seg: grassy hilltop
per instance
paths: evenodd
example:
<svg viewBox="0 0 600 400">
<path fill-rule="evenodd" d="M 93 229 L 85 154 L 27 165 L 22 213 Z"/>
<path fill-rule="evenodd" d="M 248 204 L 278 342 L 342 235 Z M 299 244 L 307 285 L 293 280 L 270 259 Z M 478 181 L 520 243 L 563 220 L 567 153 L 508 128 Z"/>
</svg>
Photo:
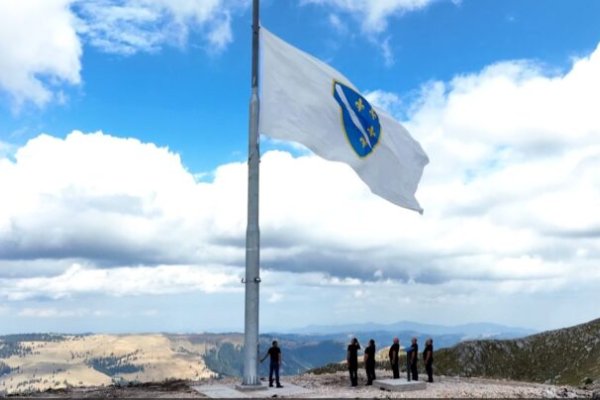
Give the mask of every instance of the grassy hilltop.
<svg viewBox="0 0 600 400">
<path fill-rule="evenodd" d="M 590 322 L 572 327 L 540 333 L 519 339 L 503 340 L 471 340 L 462 342 L 452 347 L 434 351 L 434 375 L 493 378 L 542 383 L 563 384 L 577 386 L 590 383 L 600 384 L 600 318 Z M 311 370 L 315 374 L 323 374 L 346 370 L 345 363 L 339 362 Z M 388 347 L 383 347 L 377 354 L 378 368 L 389 369 L 387 358 Z M 400 358 L 401 369 L 405 371 L 406 355 L 401 351 Z M 419 362 L 420 374 L 425 374 L 423 362 Z"/>
<path fill-rule="evenodd" d="M 451 348 L 438 350 L 435 354 L 435 366 L 436 372 L 446 375 L 473 376 L 508 379 L 535 382 L 547 382 L 561 384 L 579 385 L 586 380 L 600 380 L 600 318 L 590 322 L 567 328 L 545 332 L 520 339 L 508 340 L 478 340 L 462 342 Z"/>
</svg>

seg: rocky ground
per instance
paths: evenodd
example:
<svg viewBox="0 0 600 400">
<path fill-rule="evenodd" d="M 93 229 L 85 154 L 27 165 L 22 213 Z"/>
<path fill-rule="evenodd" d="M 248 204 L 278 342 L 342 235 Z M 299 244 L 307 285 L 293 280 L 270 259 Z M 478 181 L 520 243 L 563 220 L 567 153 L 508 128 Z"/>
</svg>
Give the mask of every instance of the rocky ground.
<svg viewBox="0 0 600 400">
<path fill-rule="evenodd" d="M 361 386 L 357 388 L 351 388 L 347 386 L 348 379 L 345 373 L 338 373 L 321 376 L 315 381 L 312 376 L 306 375 L 295 377 L 291 381 L 303 387 L 315 387 L 315 395 L 310 397 L 374 398 L 412 398 L 416 397 L 423 398 L 565 398 L 592 397 L 594 392 L 591 388 L 586 389 L 512 381 L 504 381 L 475 378 L 435 377 L 435 382 L 427 385 L 426 389 L 422 391 L 402 392 L 391 392 L 378 390 L 371 387 Z"/>
<path fill-rule="evenodd" d="M 333 398 L 489 398 L 600 398 L 600 388 L 596 387 L 580 388 L 510 381 L 503 381 L 474 378 L 436 377 L 437 381 L 428 385 L 425 390 L 409 392 L 390 392 L 371 387 L 364 386 L 364 377 L 362 377 L 363 385 L 356 388 L 349 387 L 347 375 L 341 372 L 318 375 L 306 374 L 282 379 L 283 384 L 290 383 L 306 390 L 302 395 L 288 396 L 283 390 L 275 397 Z M 27 397 L 60 398 L 163 398 L 201 398 L 206 397 L 191 386 L 214 385 L 224 385 L 232 388 L 240 381 L 236 377 L 217 380 L 205 380 L 201 382 L 174 381 L 160 384 L 142 384 L 127 386 L 113 386 L 90 388 L 75 388 L 37 393 L 30 393 Z M 387 378 L 387 373 L 381 372 L 381 378 Z M 274 396 L 269 393 L 269 398 Z"/>
</svg>

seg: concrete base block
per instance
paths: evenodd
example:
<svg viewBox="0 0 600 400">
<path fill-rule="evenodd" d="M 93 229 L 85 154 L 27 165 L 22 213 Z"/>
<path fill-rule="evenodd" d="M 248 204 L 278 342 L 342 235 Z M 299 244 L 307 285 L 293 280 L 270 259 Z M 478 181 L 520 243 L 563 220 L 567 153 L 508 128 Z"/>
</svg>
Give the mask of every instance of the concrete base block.
<svg viewBox="0 0 600 400">
<path fill-rule="evenodd" d="M 426 390 L 426 383 L 423 381 L 407 381 L 403 379 L 383 379 L 381 380 L 374 380 L 373 385 L 382 389 L 392 391 L 396 391 L 400 392 L 403 391 Z"/>
<path fill-rule="evenodd" d="M 266 384 L 258 385 L 222 385 L 216 384 L 192 386 L 193 389 L 209 398 L 257 398 L 280 397 L 301 398 L 305 395 L 310 394 L 310 390 L 286 382 L 282 382 L 283 388 L 270 387 Z"/>
<path fill-rule="evenodd" d="M 204 385 L 200 386 L 192 386 L 192 388 L 203 395 L 208 398 L 244 398 L 248 397 L 245 392 L 243 392 L 236 390 L 232 387 L 223 385 Z"/>
<path fill-rule="evenodd" d="M 267 390 L 267 386 L 262 384 L 254 385 L 248 385 L 238 384 L 236 385 L 235 386 L 235 390 L 242 392 L 252 392 L 256 391 Z"/>
</svg>

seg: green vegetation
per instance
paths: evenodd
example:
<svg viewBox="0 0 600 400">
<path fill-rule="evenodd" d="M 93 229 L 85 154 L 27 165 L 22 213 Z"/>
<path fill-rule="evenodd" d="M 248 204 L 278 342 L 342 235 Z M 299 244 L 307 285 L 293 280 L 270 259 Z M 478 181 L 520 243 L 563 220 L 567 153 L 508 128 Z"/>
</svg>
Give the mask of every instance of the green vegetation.
<svg viewBox="0 0 600 400">
<path fill-rule="evenodd" d="M 282 349 L 283 364 L 281 370 L 281 375 L 290 375 L 302 373 L 319 366 L 345 358 L 345 344 L 329 340 L 321 341 L 300 340 L 296 337 L 292 340 L 281 338 L 278 343 Z M 216 346 L 204 355 L 204 361 L 209 369 L 223 376 L 241 376 L 243 372 L 243 347 L 234 345 L 225 340 L 215 343 Z M 261 337 L 260 342 L 261 353 L 259 357 L 263 358 L 271 344 L 270 338 Z M 267 358 L 259 367 L 259 372 L 263 377 L 269 374 L 269 362 Z"/>
<path fill-rule="evenodd" d="M 543 333 L 516 340 L 482 340 L 463 342 L 451 348 L 437 351 L 434 356 L 434 369 L 436 374 L 485 377 L 538 382 L 577 385 L 582 384 L 585 379 L 600 380 L 600 319 L 577 326 Z"/>
<path fill-rule="evenodd" d="M 28 333 L 24 334 L 14 334 L 10 335 L 0 336 L 0 342 L 8 343 L 31 342 L 56 342 L 65 340 L 67 339 L 66 335 L 43 333 Z"/>
<path fill-rule="evenodd" d="M 49 334 L 41 334 L 30 333 L 26 334 L 17 334 L 0 336 L 0 358 L 8 358 L 12 356 L 24 357 L 32 353 L 32 349 L 28 346 L 23 344 L 22 342 L 55 342 L 64 340 L 67 338 L 63 335 Z"/>
<path fill-rule="evenodd" d="M 518 380 L 532 382 L 578 385 L 582 385 L 600 382 L 600 319 L 588 323 L 569 328 L 546 332 L 520 339 L 508 340 L 479 340 L 463 342 L 452 347 L 436 351 L 434 355 L 434 375 L 441 375 Z M 346 363 L 333 363 L 308 371 L 314 374 L 322 374 L 346 371 Z M 377 369 L 389 369 L 388 362 L 378 362 Z M 405 355 L 401 355 L 400 366 L 405 372 Z M 421 375 L 425 373 L 423 364 L 420 358 L 419 366 Z M 359 361 L 359 369 L 364 367 Z"/>
<path fill-rule="evenodd" d="M 98 371 L 112 377 L 118 374 L 124 374 L 144 371 L 144 367 L 133 364 L 128 361 L 128 359 L 131 355 L 129 354 L 124 356 L 114 356 L 93 358 L 86 361 L 87 364 Z"/>
<path fill-rule="evenodd" d="M 13 369 L 2 361 L 0 361 L 0 376 L 6 375 L 11 373 Z"/>
<path fill-rule="evenodd" d="M 24 346 L 19 342 L 13 341 L 8 342 L 0 342 L 0 358 L 8 358 L 12 356 L 24 357 L 29 354 L 32 354 L 32 350 L 29 346 Z"/>
<path fill-rule="evenodd" d="M 224 342 L 207 352 L 204 356 L 204 361 L 209 369 L 224 376 L 242 376 L 243 372 L 243 361 L 242 348 L 234 346 L 232 343 Z"/>
</svg>

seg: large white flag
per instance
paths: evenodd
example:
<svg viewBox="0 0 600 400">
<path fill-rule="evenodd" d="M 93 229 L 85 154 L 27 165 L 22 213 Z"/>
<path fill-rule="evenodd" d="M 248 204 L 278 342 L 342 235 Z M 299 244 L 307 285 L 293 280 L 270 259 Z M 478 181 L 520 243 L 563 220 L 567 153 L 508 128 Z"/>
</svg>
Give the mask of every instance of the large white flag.
<svg viewBox="0 0 600 400">
<path fill-rule="evenodd" d="M 374 193 L 400 206 L 421 212 L 423 211 L 414 196 L 428 158 L 418 142 L 414 140 L 403 126 L 379 108 L 374 107 L 364 98 L 344 75 L 321 61 L 285 42 L 261 27 L 260 40 L 262 63 L 261 88 L 261 101 L 259 123 L 260 133 L 275 138 L 301 143 L 318 155 L 328 160 L 345 162 L 351 166 Z"/>
</svg>

